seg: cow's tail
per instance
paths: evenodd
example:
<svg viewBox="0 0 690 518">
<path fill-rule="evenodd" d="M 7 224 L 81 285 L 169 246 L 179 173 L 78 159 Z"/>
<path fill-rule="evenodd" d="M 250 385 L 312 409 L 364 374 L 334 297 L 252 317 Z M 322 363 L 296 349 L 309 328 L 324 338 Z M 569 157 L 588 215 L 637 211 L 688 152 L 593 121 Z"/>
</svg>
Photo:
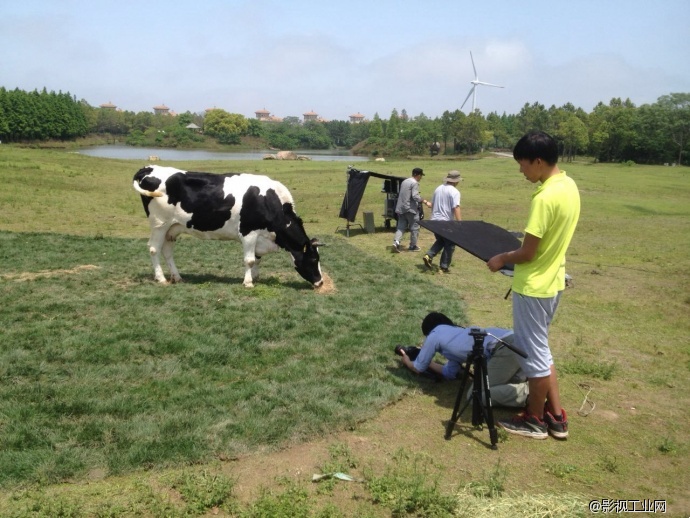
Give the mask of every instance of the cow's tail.
<svg viewBox="0 0 690 518">
<path fill-rule="evenodd" d="M 157 190 L 155 191 L 150 191 L 142 189 L 137 180 L 133 180 L 133 187 L 137 192 L 143 196 L 152 197 L 160 197 L 164 195 L 165 194 Z"/>
</svg>

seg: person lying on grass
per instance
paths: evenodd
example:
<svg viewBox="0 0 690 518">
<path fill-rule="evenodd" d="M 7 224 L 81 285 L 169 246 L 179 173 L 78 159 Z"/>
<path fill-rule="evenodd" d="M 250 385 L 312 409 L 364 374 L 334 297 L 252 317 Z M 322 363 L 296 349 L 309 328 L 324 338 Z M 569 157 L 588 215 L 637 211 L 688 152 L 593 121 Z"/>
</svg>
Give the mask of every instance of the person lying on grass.
<svg viewBox="0 0 690 518">
<path fill-rule="evenodd" d="M 401 355 L 403 364 L 414 373 L 430 373 L 439 379 L 452 380 L 457 378 L 462 365 L 472 351 L 474 344 L 474 338 L 470 333 L 471 327 L 464 328 L 456 325 L 444 314 L 437 312 L 430 312 L 423 320 L 421 326 L 425 339 L 421 348 L 411 347 L 396 347 L 396 353 Z M 487 357 L 487 371 L 492 402 L 496 405 L 510 407 L 524 407 L 528 396 L 527 378 L 522 371 L 517 360 L 517 354 L 501 343 L 502 340 L 512 345 L 513 331 L 508 329 L 490 327 L 485 329 L 487 335 L 484 341 L 484 351 Z M 447 360 L 444 365 L 432 359 L 438 352 Z"/>
</svg>

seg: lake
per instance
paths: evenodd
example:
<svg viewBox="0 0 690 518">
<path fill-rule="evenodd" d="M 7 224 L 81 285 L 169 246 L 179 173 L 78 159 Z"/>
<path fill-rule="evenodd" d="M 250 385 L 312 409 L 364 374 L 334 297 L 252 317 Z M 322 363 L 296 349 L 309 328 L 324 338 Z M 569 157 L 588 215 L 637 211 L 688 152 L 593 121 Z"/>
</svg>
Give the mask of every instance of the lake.
<svg viewBox="0 0 690 518">
<path fill-rule="evenodd" d="M 277 151 L 225 152 L 201 150 L 189 150 L 165 148 L 149 148 L 118 145 L 107 145 L 80 149 L 78 153 L 95 157 L 121 159 L 140 159 L 146 162 L 150 156 L 157 156 L 160 160 L 173 161 L 233 160 L 262 160 L 266 154 L 275 154 Z M 308 151 L 295 151 L 296 154 L 306 156 L 315 161 L 339 161 L 350 162 L 369 161 L 368 157 L 353 156 L 345 153 L 341 154 L 335 154 L 331 151 L 320 151 L 310 150 Z"/>
</svg>

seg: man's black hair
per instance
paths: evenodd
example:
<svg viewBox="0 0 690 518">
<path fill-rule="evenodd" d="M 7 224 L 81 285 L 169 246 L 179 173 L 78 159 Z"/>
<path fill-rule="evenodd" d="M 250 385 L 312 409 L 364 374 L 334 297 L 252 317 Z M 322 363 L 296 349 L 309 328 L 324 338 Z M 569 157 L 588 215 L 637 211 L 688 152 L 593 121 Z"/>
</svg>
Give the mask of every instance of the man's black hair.
<svg viewBox="0 0 690 518">
<path fill-rule="evenodd" d="M 422 327 L 422 332 L 424 336 L 428 336 L 433 329 L 439 325 L 454 325 L 452 321 L 445 315 L 441 313 L 437 312 L 431 312 L 423 319 L 421 327 Z"/>
<path fill-rule="evenodd" d="M 531 131 L 522 137 L 515 146 L 513 152 L 513 156 L 516 161 L 526 159 L 532 162 L 538 158 L 552 166 L 556 164 L 558 160 L 558 145 L 554 138 L 548 134 L 542 131 Z"/>
</svg>

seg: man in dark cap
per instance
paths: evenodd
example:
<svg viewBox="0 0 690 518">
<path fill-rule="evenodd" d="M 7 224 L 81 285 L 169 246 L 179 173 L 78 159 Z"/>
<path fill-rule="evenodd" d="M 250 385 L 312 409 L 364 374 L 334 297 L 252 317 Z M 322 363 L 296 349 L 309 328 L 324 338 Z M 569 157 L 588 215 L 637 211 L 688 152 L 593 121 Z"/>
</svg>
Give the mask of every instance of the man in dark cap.
<svg viewBox="0 0 690 518">
<path fill-rule="evenodd" d="M 419 251 L 420 249 L 417 245 L 418 236 L 420 227 L 419 222 L 420 219 L 419 214 L 420 203 L 431 207 L 430 203 L 419 194 L 419 183 L 424 174 L 422 168 L 414 168 L 412 172 L 412 176 L 401 183 L 395 211 L 398 217 L 396 231 L 394 236 L 393 247 L 393 252 L 401 252 L 401 248 L 400 241 L 406 229 L 410 231 L 410 243 L 408 251 Z"/>
</svg>

